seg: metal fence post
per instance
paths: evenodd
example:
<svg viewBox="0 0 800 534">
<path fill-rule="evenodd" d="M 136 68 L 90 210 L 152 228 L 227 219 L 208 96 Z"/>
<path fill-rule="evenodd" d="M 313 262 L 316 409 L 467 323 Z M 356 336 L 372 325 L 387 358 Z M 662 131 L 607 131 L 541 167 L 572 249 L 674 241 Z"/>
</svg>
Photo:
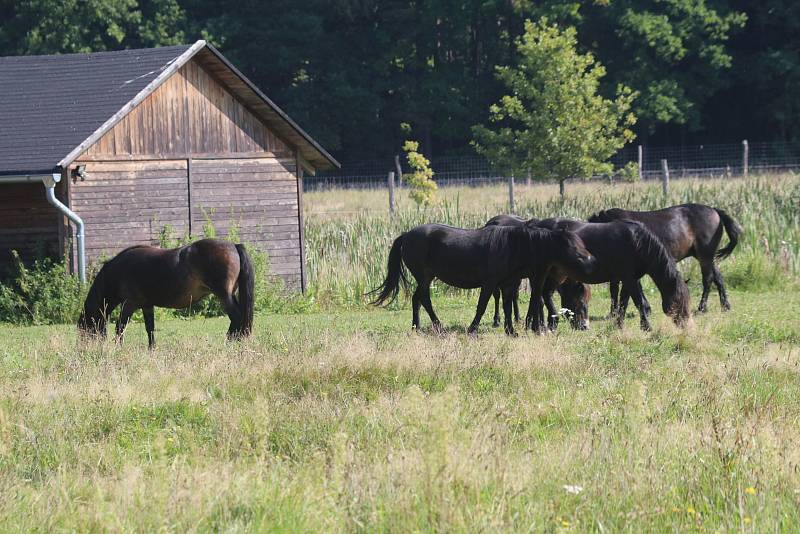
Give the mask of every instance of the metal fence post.
<svg viewBox="0 0 800 534">
<path fill-rule="evenodd" d="M 743 172 L 743 176 L 746 177 L 748 176 L 749 168 L 749 144 L 747 140 L 742 140 L 743 150 L 742 158 Z"/>
<path fill-rule="evenodd" d="M 643 147 L 642 145 L 638 145 L 638 176 L 640 181 L 644 179 L 643 170 Z"/>
<path fill-rule="evenodd" d="M 389 202 L 389 211 L 392 215 L 395 210 L 395 172 L 391 170 L 388 174 L 388 180 Z"/>
<path fill-rule="evenodd" d="M 514 176 L 510 174 L 508 183 L 509 193 L 509 207 L 510 213 L 514 213 L 515 209 L 514 186 Z"/>
<path fill-rule="evenodd" d="M 661 159 L 662 173 L 662 191 L 665 198 L 668 196 L 669 190 L 669 171 L 667 159 Z"/>
</svg>

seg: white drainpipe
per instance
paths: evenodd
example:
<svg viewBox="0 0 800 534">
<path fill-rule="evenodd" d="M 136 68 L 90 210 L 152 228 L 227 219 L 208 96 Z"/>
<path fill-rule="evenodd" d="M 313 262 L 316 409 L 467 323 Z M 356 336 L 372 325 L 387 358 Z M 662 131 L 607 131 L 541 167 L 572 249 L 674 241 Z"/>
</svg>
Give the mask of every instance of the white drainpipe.
<svg viewBox="0 0 800 534">
<path fill-rule="evenodd" d="M 43 176 L 42 179 L 45 187 L 46 197 L 49 203 L 57 209 L 71 221 L 75 224 L 76 228 L 77 254 L 78 272 L 81 283 L 86 283 L 86 260 L 84 238 L 84 223 L 81 218 L 55 197 L 55 185 L 60 182 L 62 176 L 58 173 L 54 173 L 50 176 Z"/>
</svg>

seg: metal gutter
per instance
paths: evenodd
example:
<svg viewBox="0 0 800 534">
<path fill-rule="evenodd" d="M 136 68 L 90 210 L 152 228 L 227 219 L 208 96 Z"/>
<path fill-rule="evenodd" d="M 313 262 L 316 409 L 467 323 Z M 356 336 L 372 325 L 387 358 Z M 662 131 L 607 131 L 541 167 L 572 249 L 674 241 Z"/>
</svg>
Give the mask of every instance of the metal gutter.
<svg viewBox="0 0 800 534">
<path fill-rule="evenodd" d="M 30 174 L 24 175 L 10 175 L 0 176 L 0 184 L 15 184 L 34 183 L 43 181 L 46 177 L 46 175 Z"/>
</svg>

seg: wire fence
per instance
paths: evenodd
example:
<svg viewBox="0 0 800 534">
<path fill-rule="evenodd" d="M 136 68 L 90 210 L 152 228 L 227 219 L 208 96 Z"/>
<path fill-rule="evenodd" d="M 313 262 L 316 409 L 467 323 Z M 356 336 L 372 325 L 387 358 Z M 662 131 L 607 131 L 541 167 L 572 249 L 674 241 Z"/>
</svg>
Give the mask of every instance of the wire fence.
<svg viewBox="0 0 800 534">
<path fill-rule="evenodd" d="M 714 178 L 740 176 L 752 173 L 782 172 L 800 170 L 800 143 L 750 143 L 744 141 L 740 143 L 675 146 L 627 146 L 610 159 L 617 169 L 629 163 L 635 163 L 643 180 L 661 179 L 663 171 L 662 161 L 666 160 L 672 178 Z M 388 187 L 388 173 L 397 169 L 394 157 L 383 160 L 367 160 L 344 163 L 340 170 L 319 172 L 315 177 L 307 179 L 304 184 L 305 191 L 314 191 L 334 189 L 384 189 Z M 493 168 L 486 159 L 478 156 L 432 158 L 431 164 L 438 187 L 459 186 L 478 186 L 504 183 L 508 181 L 508 176 Z M 403 174 L 410 171 L 404 157 L 399 159 Z M 528 180 L 527 175 L 515 179 Z"/>
</svg>

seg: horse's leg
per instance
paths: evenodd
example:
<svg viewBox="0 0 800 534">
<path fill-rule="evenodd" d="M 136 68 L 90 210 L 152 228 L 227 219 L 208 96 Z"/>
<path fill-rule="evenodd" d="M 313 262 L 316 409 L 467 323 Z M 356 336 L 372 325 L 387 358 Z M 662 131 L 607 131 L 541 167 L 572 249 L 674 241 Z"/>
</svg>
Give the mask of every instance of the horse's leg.
<svg viewBox="0 0 800 534">
<path fill-rule="evenodd" d="M 648 317 L 651 311 L 649 303 L 645 298 L 641 284 L 638 279 L 636 282 L 630 285 L 631 289 L 630 291 L 631 297 L 640 314 L 640 326 L 642 330 L 649 331 L 652 329 Z"/>
<path fill-rule="evenodd" d="M 422 287 L 421 302 L 423 306 L 428 314 L 431 321 L 433 330 L 438 334 L 440 334 L 444 332 L 441 322 L 435 313 L 432 304 L 430 294 L 430 289 L 431 281 L 427 281 Z"/>
<path fill-rule="evenodd" d="M 154 349 L 155 345 L 155 337 L 154 332 L 155 328 L 154 323 L 154 308 L 151 306 L 146 306 L 142 308 L 142 309 L 146 331 L 148 336 L 148 345 L 149 349 Z"/>
<path fill-rule="evenodd" d="M 468 329 L 468 334 L 472 335 L 476 332 L 486 308 L 489 299 L 494 292 L 496 286 L 492 285 L 485 285 L 481 288 L 475 316 Z"/>
<path fill-rule="evenodd" d="M 611 308 L 609 314 L 609 318 L 613 318 L 619 314 L 619 307 L 620 285 L 619 280 L 611 280 L 609 283 L 609 288 L 611 303 Z"/>
<path fill-rule="evenodd" d="M 496 328 L 496 327 L 500 326 L 500 321 L 499 312 L 501 293 L 499 288 L 495 290 L 493 295 L 494 299 L 494 314 L 492 326 Z M 502 297 L 505 299 L 505 292 Z M 504 310 L 505 308 L 505 302 L 504 304 Z"/>
<path fill-rule="evenodd" d="M 505 327 L 504 329 L 506 334 L 511 336 L 516 337 L 517 335 L 514 329 L 514 322 L 512 319 L 512 313 L 514 306 L 516 290 L 513 285 L 503 288 L 503 299 L 504 315 Z"/>
<path fill-rule="evenodd" d="M 713 257 L 710 259 L 700 260 L 701 271 L 702 275 L 702 292 L 700 301 L 698 307 L 698 313 L 703 313 L 707 311 L 707 300 L 710 292 L 713 275 L 713 270 L 714 266 Z"/>
<path fill-rule="evenodd" d="M 556 287 L 556 282 L 551 278 L 547 278 L 543 291 L 543 297 L 546 308 L 548 312 L 547 324 L 550 331 L 554 331 L 557 330 L 559 319 L 559 314 L 558 310 L 555 306 L 553 299 L 553 295 Z"/>
<path fill-rule="evenodd" d="M 419 332 L 420 325 L 419 312 L 421 304 L 421 295 L 422 291 L 420 283 L 418 281 L 417 287 L 412 295 L 412 329 Z"/>
<path fill-rule="evenodd" d="M 519 307 L 519 301 L 520 283 L 518 283 L 513 291 L 513 306 L 514 318 L 515 322 L 519 322 L 520 318 Z"/>
<path fill-rule="evenodd" d="M 622 282 L 616 312 L 616 320 L 618 328 L 622 328 L 624 323 L 625 318 L 629 299 L 629 291 L 626 284 Z"/>
<path fill-rule="evenodd" d="M 712 263 L 713 275 L 713 280 L 719 294 L 720 302 L 723 311 L 728 311 L 732 308 L 728 299 L 727 294 L 722 275 L 718 268 L 716 264 Z"/>
<path fill-rule="evenodd" d="M 122 344 L 124 336 L 124 332 L 133 314 L 139 307 L 126 300 L 122 305 L 116 325 L 116 341 L 121 344 Z"/>
<path fill-rule="evenodd" d="M 226 336 L 228 340 L 236 339 L 239 335 L 241 330 L 243 318 L 233 294 L 220 291 L 216 294 L 230 320 L 230 324 Z"/>
<path fill-rule="evenodd" d="M 531 280 L 531 298 L 526 319 L 526 329 L 529 325 L 535 332 L 540 334 L 544 333 L 545 325 L 543 307 L 543 297 L 544 285 L 547 278 L 547 272 L 538 272 Z"/>
</svg>

